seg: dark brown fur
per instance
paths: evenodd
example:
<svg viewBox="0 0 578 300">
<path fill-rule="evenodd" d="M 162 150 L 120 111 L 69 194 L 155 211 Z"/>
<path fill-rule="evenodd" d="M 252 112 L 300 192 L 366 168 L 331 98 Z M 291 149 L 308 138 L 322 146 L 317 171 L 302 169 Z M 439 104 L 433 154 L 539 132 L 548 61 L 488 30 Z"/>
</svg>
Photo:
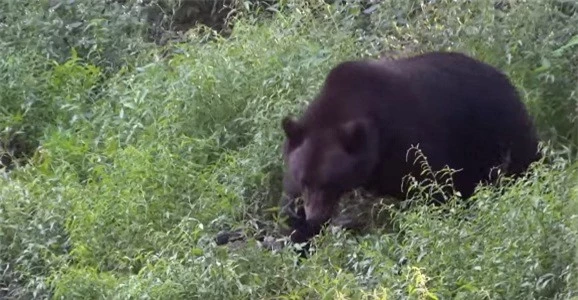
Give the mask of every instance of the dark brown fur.
<svg viewBox="0 0 578 300">
<path fill-rule="evenodd" d="M 284 158 L 288 169 L 283 180 L 288 203 L 304 195 L 305 209 L 292 218 L 293 240 L 299 242 L 305 241 L 319 232 L 321 225 L 330 219 L 341 195 L 356 188 L 362 188 L 379 196 L 388 195 L 399 198 L 406 197 L 402 187 L 402 178 L 411 172 L 420 171 L 411 158 L 406 160 L 407 150 L 417 144 L 435 171 L 447 166 L 460 171 L 454 175 L 454 185 L 464 198 L 470 197 L 478 183 L 488 178 L 491 168 L 501 166 L 508 157 L 506 173 L 512 175 L 520 174 L 539 157 L 537 146 L 538 141 L 533 124 L 515 89 L 505 75 L 493 67 L 459 53 L 434 52 L 409 58 L 386 61 L 352 61 L 341 63 L 330 71 L 319 94 L 298 120 L 287 117 L 283 119 L 282 126 L 287 138 L 284 145 Z"/>
</svg>

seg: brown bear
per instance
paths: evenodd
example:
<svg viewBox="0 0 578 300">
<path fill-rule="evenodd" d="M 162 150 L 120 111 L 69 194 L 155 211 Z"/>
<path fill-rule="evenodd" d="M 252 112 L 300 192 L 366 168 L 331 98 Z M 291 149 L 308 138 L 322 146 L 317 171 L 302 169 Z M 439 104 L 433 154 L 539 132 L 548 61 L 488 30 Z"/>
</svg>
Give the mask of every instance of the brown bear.
<svg viewBox="0 0 578 300">
<path fill-rule="evenodd" d="M 341 197 L 344 193 L 360 188 L 379 196 L 406 197 L 401 183 L 405 175 L 412 174 L 418 177 L 421 167 L 406 157 L 411 146 L 417 146 L 433 170 L 439 170 L 447 166 L 458 171 L 452 176 L 454 189 L 460 192 L 463 198 L 471 197 L 478 182 L 487 182 L 490 171 L 496 167 L 504 167 L 503 174 L 518 175 L 524 172 L 531 163 L 539 159 L 538 138 L 532 121 L 515 88 L 503 73 L 486 63 L 456 52 L 433 52 L 395 60 L 363 60 L 342 62 L 330 71 L 320 92 L 298 120 L 286 116 L 281 123 L 286 137 L 283 148 L 284 161 L 287 167 L 283 181 L 286 204 L 302 196 L 305 208 L 289 216 L 293 242 L 304 242 L 318 233 L 322 225 L 330 220 Z M 283 209 L 284 214 L 291 214 L 291 209 Z"/>
</svg>

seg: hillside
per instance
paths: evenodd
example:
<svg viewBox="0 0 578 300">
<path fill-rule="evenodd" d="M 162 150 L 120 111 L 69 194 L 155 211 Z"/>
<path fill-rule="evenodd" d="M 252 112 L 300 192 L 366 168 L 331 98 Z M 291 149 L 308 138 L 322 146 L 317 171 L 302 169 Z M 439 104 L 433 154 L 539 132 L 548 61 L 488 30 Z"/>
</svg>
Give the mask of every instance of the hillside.
<svg viewBox="0 0 578 300">
<path fill-rule="evenodd" d="M 0 158 L 3 166 L 0 179 L 0 299 L 578 299 L 578 180 L 575 161 L 578 148 L 578 2 L 569 0 L 491 1 L 414 0 L 346 1 L 328 4 L 321 0 L 237 1 L 232 10 L 216 12 L 208 1 L 191 2 L 179 7 L 175 1 L 81 1 L 3 0 L 0 4 Z M 480 187 L 469 210 L 453 207 L 446 211 L 422 205 L 401 211 L 376 200 L 370 208 L 361 205 L 368 228 L 360 233 L 331 229 L 314 240 L 315 254 L 303 261 L 290 246 L 271 250 L 263 246 L 262 235 L 278 237 L 276 211 L 281 195 L 281 117 L 300 112 L 316 93 L 328 71 L 339 62 L 354 58 L 409 55 L 432 50 L 461 51 L 502 69 L 514 82 L 535 121 L 544 144 L 545 161 L 535 164 L 525 179 L 495 187 Z M 243 241 L 221 246 L 214 243 L 219 231 L 240 230 L 248 237 Z"/>
</svg>

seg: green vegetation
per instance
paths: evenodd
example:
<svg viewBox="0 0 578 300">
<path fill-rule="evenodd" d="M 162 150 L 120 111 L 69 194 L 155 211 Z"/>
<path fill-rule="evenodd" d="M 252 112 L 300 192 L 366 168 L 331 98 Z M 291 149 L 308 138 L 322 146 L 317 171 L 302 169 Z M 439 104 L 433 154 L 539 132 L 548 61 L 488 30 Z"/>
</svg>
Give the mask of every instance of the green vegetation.
<svg viewBox="0 0 578 300">
<path fill-rule="evenodd" d="M 578 142 L 578 3 L 558 0 L 512 1 L 449 1 L 390 0 L 379 2 L 368 16 L 356 1 L 339 6 L 313 0 L 278 1 L 272 9 L 240 3 L 231 30 L 225 37 L 194 27 L 173 42 L 154 43 L 149 7 L 130 2 L 5 0 L 0 5 L 0 159 L 11 166 L 0 179 L 0 299 L 476 299 L 578 299 L 578 183 L 574 163 Z M 280 117 L 300 111 L 316 92 L 329 68 L 346 59 L 417 53 L 429 50 L 457 50 L 471 54 L 504 70 L 520 90 L 546 144 L 547 163 L 535 165 L 525 180 L 506 183 L 500 188 L 482 187 L 467 211 L 456 206 L 444 212 L 420 205 L 405 211 L 389 210 L 396 227 L 376 225 L 363 235 L 337 231 L 319 236 L 314 242 L 316 253 L 301 263 L 292 248 L 269 251 L 250 238 L 238 247 L 218 246 L 212 241 L 219 231 L 240 228 L 252 237 L 262 222 L 270 235 L 275 233 L 275 208 L 281 195 Z"/>
</svg>

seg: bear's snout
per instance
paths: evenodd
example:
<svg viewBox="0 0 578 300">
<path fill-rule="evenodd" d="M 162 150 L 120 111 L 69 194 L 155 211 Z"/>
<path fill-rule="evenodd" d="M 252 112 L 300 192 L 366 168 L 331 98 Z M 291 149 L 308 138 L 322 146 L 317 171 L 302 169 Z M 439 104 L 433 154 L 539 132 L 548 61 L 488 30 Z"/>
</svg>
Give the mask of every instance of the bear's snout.
<svg viewBox="0 0 578 300">
<path fill-rule="evenodd" d="M 316 227 L 321 226 L 331 218 L 333 210 L 335 203 L 334 199 L 330 199 L 327 192 L 319 191 L 308 191 L 306 194 L 305 205 L 304 205 L 306 221 L 309 225 Z"/>
</svg>

